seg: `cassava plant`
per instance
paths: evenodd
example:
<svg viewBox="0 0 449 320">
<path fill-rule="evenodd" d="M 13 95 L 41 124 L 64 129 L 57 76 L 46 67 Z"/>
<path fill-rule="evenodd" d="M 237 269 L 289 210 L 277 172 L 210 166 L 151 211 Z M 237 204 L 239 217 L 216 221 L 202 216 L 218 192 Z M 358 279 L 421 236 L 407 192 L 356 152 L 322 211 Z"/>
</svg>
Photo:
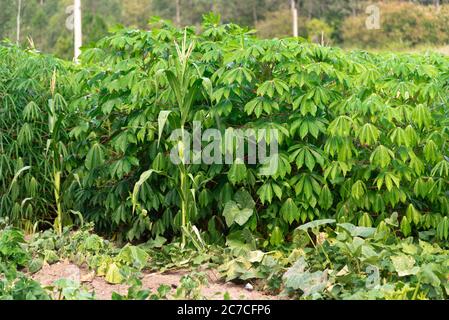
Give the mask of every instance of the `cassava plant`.
<svg viewBox="0 0 449 320">
<path fill-rule="evenodd" d="M 1 43 L 0 48 L 0 217 L 10 217 L 11 223 L 24 229 L 28 232 L 32 232 L 36 227 L 54 219 L 54 188 L 55 190 L 53 163 L 47 157 L 47 149 L 51 146 L 46 142 L 51 141 L 49 126 L 59 127 L 59 139 L 63 141 L 63 130 L 59 121 L 48 122 L 51 111 L 60 114 L 62 106 L 65 102 L 62 95 L 71 96 L 73 87 L 71 81 L 71 70 L 68 63 L 49 56 L 38 53 L 34 49 L 22 50 L 8 43 Z M 58 83 L 58 91 L 51 92 L 50 85 L 55 69 L 59 76 Z M 64 157 L 69 152 L 62 152 Z"/>
<path fill-rule="evenodd" d="M 64 205 L 73 204 L 73 209 L 82 213 L 86 221 L 94 221 L 97 229 L 128 240 L 155 236 L 175 237 L 189 223 L 194 224 L 202 235 L 213 241 L 223 241 L 223 235 L 235 236 L 252 234 L 265 247 L 282 246 L 298 226 L 317 219 L 329 218 L 366 227 L 380 225 L 393 213 L 397 213 L 399 234 L 407 237 L 429 229 L 439 241 L 447 239 L 449 230 L 448 91 L 448 57 L 436 54 L 406 54 L 353 52 L 301 42 L 297 39 L 258 40 L 251 31 L 232 24 L 220 25 L 217 17 L 207 16 L 199 34 L 192 28 L 180 30 L 169 23 L 160 22 L 149 31 L 119 29 L 82 54 L 82 70 L 76 74 L 77 91 L 68 104 L 72 107 L 69 116 L 76 124 L 70 131 L 66 144 L 71 149 L 67 157 L 73 178 L 66 182 Z M 173 145 L 168 133 L 176 129 L 191 129 L 193 120 L 200 120 L 204 128 L 228 128 L 278 130 L 279 136 L 278 171 L 272 176 L 260 176 L 260 164 L 173 164 L 168 156 Z M 17 161 L 16 170 L 10 170 L 8 186 L 14 174 L 29 163 Z M 183 152 L 182 137 L 177 150 Z"/>
</svg>

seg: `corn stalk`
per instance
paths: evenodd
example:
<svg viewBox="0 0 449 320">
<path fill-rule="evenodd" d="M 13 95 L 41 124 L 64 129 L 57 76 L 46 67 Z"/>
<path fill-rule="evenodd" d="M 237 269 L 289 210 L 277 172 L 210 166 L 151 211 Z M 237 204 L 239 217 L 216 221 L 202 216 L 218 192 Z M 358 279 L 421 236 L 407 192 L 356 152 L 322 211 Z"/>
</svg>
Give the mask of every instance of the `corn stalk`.
<svg viewBox="0 0 449 320">
<path fill-rule="evenodd" d="M 60 153 L 58 142 L 61 125 L 63 118 L 62 112 L 58 112 L 58 110 L 65 101 L 60 95 L 55 93 L 56 85 L 56 70 L 54 70 L 50 85 L 51 97 L 48 102 L 48 111 L 49 117 L 48 122 L 50 138 L 47 142 L 47 152 L 50 150 L 52 164 L 53 184 L 57 216 L 54 222 L 54 228 L 61 235 L 64 221 L 64 215 L 61 203 L 61 178 L 63 163 L 63 157 Z"/>
</svg>

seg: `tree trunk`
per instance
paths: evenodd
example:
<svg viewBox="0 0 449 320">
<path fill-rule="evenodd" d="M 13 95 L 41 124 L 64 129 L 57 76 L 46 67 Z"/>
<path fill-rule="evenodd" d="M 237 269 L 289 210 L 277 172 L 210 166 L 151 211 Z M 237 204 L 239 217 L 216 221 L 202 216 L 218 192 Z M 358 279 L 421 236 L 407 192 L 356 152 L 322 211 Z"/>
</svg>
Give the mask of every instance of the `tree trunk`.
<svg viewBox="0 0 449 320">
<path fill-rule="evenodd" d="M 82 37 L 82 28 L 81 7 L 81 0 L 74 0 L 74 61 L 78 64 L 78 60 L 80 53 L 81 55 Z"/>
<path fill-rule="evenodd" d="M 179 28 L 181 25 L 181 15 L 180 0 L 176 0 L 176 24 Z"/>
<path fill-rule="evenodd" d="M 296 0 L 290 0 L 291 4 L 292 18 L 293 36 L 296 37 L 298 36 L 298 10 Z"/>
<path fill-rule="evenodd" d="M 254 25 L 256 25 L 258 21 L 257 8 L 257 3 L 258 2 L 254 1 L 252 6 L 252 10 L 253 16 Z"/>
<path fill-rule="evenodd" d="M 20 42 L 20 36 L 21 18 L 21 12 L 22 0 L 18 0 L 18 8 L 17 21 L 16 38 L 16 43 L 19 44 Z"/>
</svg>

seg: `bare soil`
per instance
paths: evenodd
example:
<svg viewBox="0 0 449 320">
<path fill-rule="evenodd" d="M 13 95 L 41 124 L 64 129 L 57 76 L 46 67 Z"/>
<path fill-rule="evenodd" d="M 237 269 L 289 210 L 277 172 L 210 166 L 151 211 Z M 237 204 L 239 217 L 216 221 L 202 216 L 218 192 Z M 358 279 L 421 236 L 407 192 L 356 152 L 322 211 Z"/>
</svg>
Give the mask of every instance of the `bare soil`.
<svg viewBox="0 0 449 320">
<path fill-rule="evenodd" d="M 34 280 L 38 281 L 44 286 L 50 286 L 55 281 L 62 278 L 71 279 L 82 283 L 82 286 L 89 291 L 94 291 L 96 299 L 105 300 L 110 300 L 113 292 L 116 292 L 123 295 L 126 294 L 129 286 L 125 284 L 110 284 L 102 277 L 95 276 L 94 272 L 77 266 L 67 261 L 63 261 L 50 265 L 44 265 L 42 269 L 32 276 Z M 218 273 L 213 270 L 207 270 L 208 284 L 201 287 L 201 293 L 206 299 L 215 300 L 220 300 L 224 299 L 224 294 L 228 293 L 231 299 L 254 300 L 259 300 L 276 299 L 277 297 L 266 295 L 258 290 L 249 290 L 245 289 L 244 285 L 239 285 L 232 283 L 225 283 L 219 279 Z M 190 273 L 187 271 L 175 271 L 177 272 L 157 273 L 145 273 L 141 280 L 144 289 L 150 289 L 153 293 L 163 284 L 171 286 L 172 290 L 171 295 L 175 292 L 183 276 Z"/>
</svg>

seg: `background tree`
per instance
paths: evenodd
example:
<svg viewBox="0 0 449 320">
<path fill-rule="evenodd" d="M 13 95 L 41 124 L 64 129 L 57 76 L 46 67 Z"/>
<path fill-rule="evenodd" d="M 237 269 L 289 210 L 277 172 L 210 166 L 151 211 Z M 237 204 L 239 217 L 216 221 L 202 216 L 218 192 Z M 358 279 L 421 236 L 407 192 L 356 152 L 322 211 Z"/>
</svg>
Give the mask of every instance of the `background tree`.
<svg viewBox="0 0 449 320">
<path fill-rule="evenodd" d="M 291 3 L 295 1 L 298 12 L 298 36 L 313 39 L 324 30 L 332 32 L 325 42 L 334 45 L 383 48 L 387 47 L 398 39 L 406 39 L 401 43 L 401 47 L 430 44 L 441 46 L 447 45 L 447 33 L 449 0 L 384 0 L 379 2 L 367 0 L 209 0 L 83 0 L 83 43 L 88 44 L 99 39 L 108 33 L 108 29 L 117 24 L 143 29 L 148 28 L 148 20 L 155 15 L 181 25 L 195 25 L 200 27 L 203 14 L 213 11 L 220 14 L 224 23 L 232 22 L 251 28 L 256 28 L 260 37 L 283 37 L 292 35 L 292 20 Z M 27 46 L 28 42 L 27 38 L 31 38 L 37 49 L 68 59 L 73 58 L 73 30 L 66 29 L 65 24 L 69 16 L 66 12 L 66 8 L 73 4 L 73 0 L 21 0 L 20 29 L 20 44 Z M 17 40 L 18 0 L 0 0 L 0 39 Z M 363 27 L 362 23 L 366 18 L 365 10 L 368 4 L 377 3 L 385 8 L 384 23 L 389 28 L 376 34 Z M 387 13 L 400 5 L 408 5 L 411 11 L 406 13 L 404 18 L 391 16 Z M 426 30 L 418 32 L 428 37 L 419 36 L 416 40 L 408 41 L 408 37 L 416 37 L 415 23 Z M 417 11 L 422 12 L 422 18 L 417 22 L 414 16 Z M 399 19 L 403 25 L 398 24 Z"/>
</svg>

